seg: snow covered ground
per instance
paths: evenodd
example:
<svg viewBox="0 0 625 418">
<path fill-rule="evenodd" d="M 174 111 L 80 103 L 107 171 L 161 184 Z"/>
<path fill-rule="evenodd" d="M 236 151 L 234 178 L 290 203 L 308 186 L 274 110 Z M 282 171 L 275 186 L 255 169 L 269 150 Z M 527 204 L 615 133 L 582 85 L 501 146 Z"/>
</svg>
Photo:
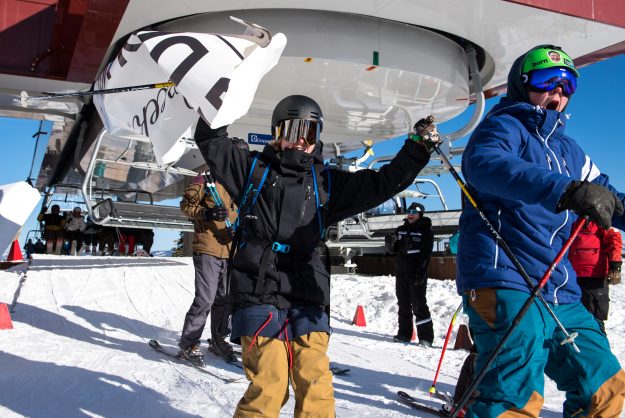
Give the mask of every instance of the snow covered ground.
<svg viewBox="0 0 625 418">
<path fill-rule="evenodd" d="M 163 344 L 175 346 L 187 310 L 193 298 L 193 268 L 190 258 L 57 257 L 40 255 L 34 258 L 14 305 L 20 278 L 16 272 L 0 271 L 0 303 L 14 304 L 13 321 L 14 329 L 0 331 L 0 417 L 229 417 L 246 387 L 246 382 L 225 384 L 210 376 L 185 365 L 173 364 L 148 346 L 147 341 L 155 337 Z M 428 299 L 434 320 L 435 340 L 433 349 L 393 343 L 390 337 L 396 333 L 396 305 L 393 276 L 335 275 L 332 284 L 332 324 L 334 329 L 329 354 L 333 364 L 351 369 L 350 375 L 334 377 L 337 417 L 380 417 L 427 416 L 397 402 L 394 395 L 398 389 L 413 394 L 427 391 L 432 382 L 449 321 L 460 302 L 453 282 L 429 280 Z M 607 327 L 613 349 L 624 365 L 625 285 L 611 288 L 612 304 Z M 446 354 L 437 388 L 451 392 L 467 351 L 449 350 Z M 541 417 L 559 417 L 564 398 L 552 382 L 547 382 L 546 401 Z M 241 370 L 207 354 L 208 369 L 227 377 L 242 376 Z M 350 325 L 357 305 L 363 305 L 367 323 L 365 328 Z M 292 417 L 292 395 L 281 416 Z"/>
</svg>

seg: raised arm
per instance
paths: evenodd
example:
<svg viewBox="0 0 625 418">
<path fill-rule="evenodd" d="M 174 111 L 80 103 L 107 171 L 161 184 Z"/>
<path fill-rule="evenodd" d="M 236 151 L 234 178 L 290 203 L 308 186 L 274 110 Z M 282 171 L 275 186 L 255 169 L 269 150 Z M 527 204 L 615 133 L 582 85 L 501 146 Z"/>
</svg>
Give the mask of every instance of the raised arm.
<svg viewBox="0 0 625 418">
<path fill-rule="evenodd" d="M 350 173 L 332 169 L 330 175 L 325 176 L 327 181 L 329 176 L 331 183 L 330 188 L 331 194 L 328 208 L 329 212 L 327 220 L 328 224 L 334 223 L 381 204 L 406 188 L 412 183 L 417 175 L 428 163 L 430 155 L 425 146 L 408 139 L 393 160 L 378 171 L 368 169 Z"/>
<path fill-rule="evenodd" d="M 203 119 L 199 120 L 195 133 L 195 141 L 216 180 L 223 185 L 226 190 L 235 202 L 239 202 L 240 196 L 240 190 L 244 187 L 251 162 L 251 156 L 248 150 L 242 149 L 233 145 L 232 139 L 228 137 L 227 127 L 226 126 L 215 129 L 211 129 Z"/>
</svg>

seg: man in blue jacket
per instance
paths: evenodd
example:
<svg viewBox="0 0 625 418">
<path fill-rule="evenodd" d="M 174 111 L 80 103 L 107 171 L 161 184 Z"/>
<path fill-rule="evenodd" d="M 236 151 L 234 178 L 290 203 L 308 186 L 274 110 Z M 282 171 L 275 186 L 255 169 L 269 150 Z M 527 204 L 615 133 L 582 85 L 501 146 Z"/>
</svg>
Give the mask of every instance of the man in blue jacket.
<svg viewBox="0 0 625 418">
<path fill-rule="evenodd" d="M 539 45 L 514 61 L 508 77 L 508 94 L 483 120 L 470 138 L 463 156 L 462 169 L 470 190 L 487 217 L 505 240 L 532 279 L 538 282 L 570 234 L 572 222 L 584 214 L 604 227 L 625 228 L 623 209 L 625 194 L 616 191 L 575 141 L 564 134 L 567 117 L 563 112 L 576 89 L 579 76 L 570 57 L 557 46 Z M 617 417 L 621 412 L 625 395 L 625 375 L 598 324 L 580 302 L 581 292 L 569 260 L 565 257 L 555 270 L 542 294 L 566 329 L 580 334 L 575 341 L 582 353 L 576 353 L 569 344 L 559 345 L 564 336 L 541 303 L 534 303 L 503 347 L 478 387 L 467 416 L 487 417 L 538 416 L 543 404 L 544 374 L 553 379 L 566 394 L 563 410 L 564 417 Z M 464 300 L 478 352 L 476 370 L 480 370 L 501 339 L 531 291 L 509 258 L 501 249 L 483 221 L 470 204 L 466 204 L 460 220 L 457 287 Z"/>
</svg>

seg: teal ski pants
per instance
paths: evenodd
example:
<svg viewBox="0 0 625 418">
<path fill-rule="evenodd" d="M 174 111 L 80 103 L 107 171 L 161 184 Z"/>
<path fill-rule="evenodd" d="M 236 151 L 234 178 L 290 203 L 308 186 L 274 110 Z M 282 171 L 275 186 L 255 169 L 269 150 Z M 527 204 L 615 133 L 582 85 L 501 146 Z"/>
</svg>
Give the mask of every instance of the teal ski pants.
<svg viewBox="0 0 625 418">
<path fill-rule="evenodd" d="M 569 333 L 580 333 L 575 341 L 581 352 L 577 354 L 570 344 L 560 345 L 565 336 L 540 301 L 536 300 L 504 345 L 478 387 L 468 409 L 467 417 L 538 417 L 544 401 L 544 374 L 555 381 L 559 390 L 566 392 L 566 399 L 563 406 L 563 417 L 619 417 L 625 396 L 625 373 L 610 349 L 609 343 L 595 319 L 581 303 L 549 305 Z M 478 353 L 476 368 L 478 374 L 530 294 L 521 291 L 506 289 L 482 288 L 463 294 L 464 309 L 468 315 Z"/>
</svg>

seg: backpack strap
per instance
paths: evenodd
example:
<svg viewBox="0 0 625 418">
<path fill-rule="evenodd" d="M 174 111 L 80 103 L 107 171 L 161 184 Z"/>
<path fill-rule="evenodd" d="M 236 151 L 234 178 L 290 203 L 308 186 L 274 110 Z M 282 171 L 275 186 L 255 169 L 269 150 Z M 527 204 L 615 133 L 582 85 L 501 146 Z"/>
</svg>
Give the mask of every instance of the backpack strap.
<svg viewBox="0 0 625 418">
<path fill-rule="evenodd" d="M 322 241 L 325 233 L 324 221 L 322 218 L 322 208 L 326 207 L 326 214 L 327 212 L 327 205 L 330 199 L 331 185 L 331 171 L 328 164 L 316 164 L 311 167 L 315 192 L 316 214 L 318 222 L 320 234 L 320 238 Z M 317 177 L 316 173 L 318 169 L 321 174 L 324 170 L 327 174 L 328 187 L 327 191 L 318 187 Z M 325 192 L 320 196 L 320 191 Z"/>
<path fill-rule="evenodd" d="M 239 220 L 241 215 L 246 216 L 250 214 L 255 204 L 269 172 L 271 165 L 270 161 L 263 169 L 262 164 L 258 164 L 259 159 L 263 163 L 262 158 L 258 158 L 260 154 L 256 153 L 252 162 L 246 183 L 244 187 L 244 193 L 241 199 L 239 207 Z M 236 223 L 240 223 L 238 219 Z"/>
<path fill-rule="evenodd" d="M 230 278 L 232 271 L 232 263 L 237 249 L 245 244 L 242 239 L 242 223 L 241 219 L 245 220 L 246 216 L 250 215 L 254 205 L 255 204 L 269 172 L 271 163 L 270 162 L 264 167 L 262 167 L 263 160 L 259 157 L 259 153 L 255 153 L 245 185 L 243 189 L 244 191 L 238 206 L 238 216 L 235 222 L 235 233 L 229 253 L 227 280 L 229 289 Z M 258 279 L 256 287 L 259 287 L 258 283 L 263 280 Z M 261 269 L 264 264 L 261 260 Z M 261 164 L 257 164 L 260 159 Z"/>
</svg>

